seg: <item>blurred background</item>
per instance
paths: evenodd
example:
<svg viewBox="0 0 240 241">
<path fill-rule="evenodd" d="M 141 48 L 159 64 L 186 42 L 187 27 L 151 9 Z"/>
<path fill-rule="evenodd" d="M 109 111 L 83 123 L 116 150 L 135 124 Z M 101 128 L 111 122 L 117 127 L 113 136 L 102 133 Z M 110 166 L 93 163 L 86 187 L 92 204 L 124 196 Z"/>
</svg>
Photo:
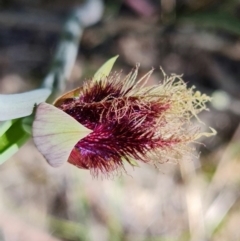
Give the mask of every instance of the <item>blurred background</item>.
<svg viewBox="0 0 240 241">
<path fill-rule="evenodd" d="M 116 0 L 105 0 L 103 17 L 100 22 L 84 30 L 77 59 L 70 78 L 67 82 L 67 89 L 71 89 L 80 85 L 84 79 L 91 77 L 101 64 L 114 55 L 120 56 L 113 70 L 121 70 L 125 73 L 129 72 L 138 61 L 141 65 L 140 75 L 154 67 L 155 71 L 150 80 L 153 84 L 163 78 L 158 66 L 162 66 L 166 73 L 184 74 L 184 78 L 189 86 L 195 85 L 199 90 L 215 98 L 209 107 L 211 111 L 202 113 L 200 117 L 205 123 L 218 131 L 217 136 L 201 140 L 205 145 L 197 145 L 197 152 L 201 155 L 191 161 L 182 160 L 181 165 L 166 163 L 158 170 L 148 165 L 143 165 L 139 168 L 127 167 L 127 174 L 111 179 L 94 179 L 88 171 L 78 169 L 69 164 L 57 169 L 51 168 L 30 141 L 15 155 L 0 167 L 0 241 L 146 241 L 167 241 L 240 240 L 240 126 L 240 4 L 239 0 Z M 51 64 L 64 22 L 71 12 L 83 3 L 79 0 L 34 0 L 0 0 L 0 94 L 24 92 L 38 87 L 47 73 Z"/>
</svg>

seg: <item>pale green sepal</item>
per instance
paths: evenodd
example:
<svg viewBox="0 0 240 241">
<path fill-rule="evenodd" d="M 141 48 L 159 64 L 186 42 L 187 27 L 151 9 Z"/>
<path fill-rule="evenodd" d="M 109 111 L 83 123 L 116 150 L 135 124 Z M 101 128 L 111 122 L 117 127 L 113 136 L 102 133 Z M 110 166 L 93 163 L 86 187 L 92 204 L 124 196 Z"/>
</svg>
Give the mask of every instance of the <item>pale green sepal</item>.
<svg viewBox="0 0 240 241">
<path fill-rule="evenodd" d="M 33 135 L 33 139 L 37 148 L 42 154 L 46 159 L 51 166 L 57 167 L 65 163 L 68 159 L 72 150 L 79 140 L 87 136 L 92 131 L 88 129 L 82 125 L 73 118 L 61 110 L 54 106 L 46 103 L 42 103 L 37 106 L 36 111 L 35 118 L 33 122 L 33 127 L 32 131 Z"/>
<path fill-rule="evenodd" d="M 103 78 L 109 75 L 109 73 L 110 73 L 115 62 L 118 57 L 118 55 L 114 57 L 113 57 L 104 63 L 98 70 L 95 74 L 93 78 L 93 80 L 98 81 L 102 78 Z"/>
<path fill-rule="evenodd" d="M 17 94 L 1 95 L 0 96 L 0 121 L 2 121 L 14 119 L 30 115 L 33 111 L 34 105 L 46 101 L 46 100 L 49 96 L 51 94 L 51 90 L 50 90 L 46 88 L 41 88 L 43 89 L 39 89 L 27 92 Z"/>
</svg>

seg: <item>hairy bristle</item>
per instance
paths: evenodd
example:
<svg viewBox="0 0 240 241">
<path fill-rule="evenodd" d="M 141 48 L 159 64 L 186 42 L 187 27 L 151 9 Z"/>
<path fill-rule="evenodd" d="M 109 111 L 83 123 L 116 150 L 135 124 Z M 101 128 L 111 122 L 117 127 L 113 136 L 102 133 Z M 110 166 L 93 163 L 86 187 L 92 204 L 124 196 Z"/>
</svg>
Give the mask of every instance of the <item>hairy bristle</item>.
<svg viewBox="0 0 240 241">
<path fill-rule="evenodd" d="M 180 76 L 174 76 L 167 77 L 164 73 L 164 78 L 163 82 L 151 87 L 144 87 L 152 71 L 148 73 L 141 79 L 136 82 L 137 68 L 122 80 L 119 74 L 114 74 L 99 81 L 90 80 L 84 84 L 78 98 L 66 99 L 60 107 L 64 111 L 93 132 L 78 142 L 75 146 L 69 158 L 69 162 L 81 168 L 90 169 L 95 176 L 101 173 L 109 173 L 123 168 L 123 158 L 131 164 L 130 158 L 132 158 L 138 161 L 160 163 L 164 161 L 179 158 L 188 148 L 187 144 L 195 140 L 199 134 L 199 130 L 191 126 L 190 118 L 206 108 L 205 103 L 210 100 L 206 95 L 202 95 L 188 88 Z"/>
</svg>

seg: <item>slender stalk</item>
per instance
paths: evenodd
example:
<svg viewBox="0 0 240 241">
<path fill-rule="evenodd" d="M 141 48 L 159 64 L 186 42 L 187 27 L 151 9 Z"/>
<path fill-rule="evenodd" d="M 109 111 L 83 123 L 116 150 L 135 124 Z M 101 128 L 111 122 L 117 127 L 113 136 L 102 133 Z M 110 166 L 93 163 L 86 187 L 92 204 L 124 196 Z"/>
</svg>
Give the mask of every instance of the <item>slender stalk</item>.
<svg viewBox="0 0 240 241">
<path fill-rule="evenodd" d="M 53 90 L 53 96 L 57 92 L 62 92 L 65 88 L 65 81 L 69 78 L 77 56 L 80 39 L 82 35 L 84 28 L 93 24 L 100 20 L 103 12 L 103 4 L 101 0 L 88 0 L 84 5 L 79 7 L 74 11 L 66 22 L 62 32 L 61 39 L 57 48 L 56 53 L 52 62 L 52 65 L 49 72 L 43 81 L 42 87 L 48 88 Z"/>
</svg>

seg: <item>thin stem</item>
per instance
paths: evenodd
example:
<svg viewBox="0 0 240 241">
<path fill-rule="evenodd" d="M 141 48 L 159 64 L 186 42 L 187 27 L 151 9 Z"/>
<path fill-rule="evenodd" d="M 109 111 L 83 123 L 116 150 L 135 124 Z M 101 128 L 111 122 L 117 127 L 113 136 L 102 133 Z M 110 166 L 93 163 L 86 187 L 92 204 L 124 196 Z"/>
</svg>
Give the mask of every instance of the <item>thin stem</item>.
<svg viewBox="0 0 240 241">
<path fill-rule="evenodd" d="M 54 95 L 59 92 L 62 92 L 65 88 L 65 81 L 69 78 L 77 56 L 80 39 L 82 35 L 84 28 L 93 24 L 100 20 L 103 12 L 103 5 L 102 0 L 88 0 L 84 5 L 77 8 L 72 14 L 67 21 L 64 27 L 62 32 L 61 39 L 57 48 L 56 53 L 52 62 L 52 65 L 49 72 L 43 81 L 42 87 L 52 89 Z"/>
</svg>

